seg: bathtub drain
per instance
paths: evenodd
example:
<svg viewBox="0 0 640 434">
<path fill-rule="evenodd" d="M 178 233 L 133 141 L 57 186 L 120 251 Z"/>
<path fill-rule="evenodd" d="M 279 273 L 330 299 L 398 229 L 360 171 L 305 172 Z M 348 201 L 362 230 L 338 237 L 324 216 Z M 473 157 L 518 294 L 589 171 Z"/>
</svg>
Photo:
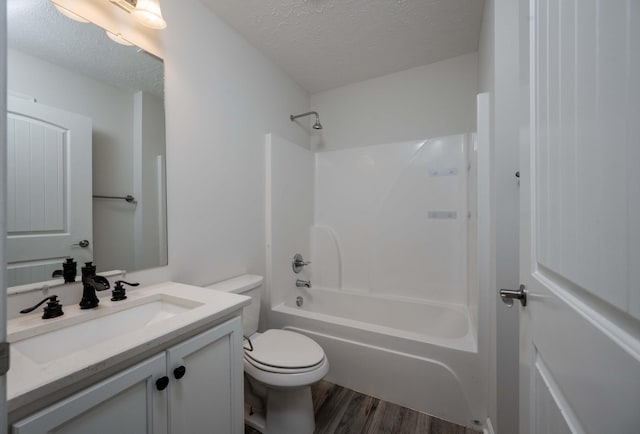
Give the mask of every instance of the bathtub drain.
<svg viewBox="0 0 640 434">
<path fill-rule="evenodd" d="M 297 296 L 296 299 L 296 304 L 299 308 L 300 307 L 303 305 L 303 298 L 301 296 Z"/>
</svg>

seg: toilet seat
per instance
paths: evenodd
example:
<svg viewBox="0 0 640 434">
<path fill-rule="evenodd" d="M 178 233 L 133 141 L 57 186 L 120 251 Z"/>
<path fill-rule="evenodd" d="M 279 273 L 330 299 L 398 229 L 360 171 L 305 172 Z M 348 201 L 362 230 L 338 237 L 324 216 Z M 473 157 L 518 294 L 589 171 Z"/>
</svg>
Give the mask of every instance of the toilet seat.
<svg viewBox="0 0 640 434">
<path fill-rule="evenodd" d="M 245 358 L 255 366 L 266 371 L 283 373 L 288 372 L 306 372 L 318 366 L 325 357 L 323 349 L 313 340 L 301 334 L 285 330 L 272 329 L 251 338 L 253 349 L 252 351 L 245 349 Z"/>
<path fill-rule="evenodd" d="M 266 372 L 282 374 L 288 374 L 303 373 L 310 372 L 316 369 L 322 362 L 322 360 L 315 365 L 310 367 L 296 368 L 287 368 L 275 367 L 263 364 L 258 362 L 254 360 L 249 357 L 245 356 L 245 361 L 258 369 Z"/>
<path fill-rule="evenodd" d="M 329 370 L 329 363 L 326 357 L 316 366 L 304 372 L 296 372 L 292 370 L 288 370 L 283 373 L 273 372 L 264 370 L 257 367 L 245 357 L 244 360 L 244 371 L 247 376 L 263 384 L 269 388 L 294 388 L 310 386 L 325 377 Z"/>
<path fill-rule="evenodd" d="M 316 342 L 301 334 L 284 330 L 272 329 L 260 334 L 256 333 L 250 337 L 254 351 L 249 351 L 246 345 L 244 352 L 244 369 L 246 374 L 270 387 L 304 387 L 315 383 L 323 378 L 328 373 L 329 364 L 322 349 Z"/>
</svg>

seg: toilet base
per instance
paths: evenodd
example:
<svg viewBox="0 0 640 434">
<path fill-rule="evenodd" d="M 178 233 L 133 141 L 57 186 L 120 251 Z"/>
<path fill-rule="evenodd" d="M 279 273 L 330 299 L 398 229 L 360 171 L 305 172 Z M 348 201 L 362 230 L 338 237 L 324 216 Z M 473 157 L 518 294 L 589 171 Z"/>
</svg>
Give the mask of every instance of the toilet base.
<svg viewBox="0 0 640 434">
<path fill-rule="evenodd" d="M 267 399 L 266 434 L 313 434 L 315 427 L 315 420 L 311 392 L 311 390 L 309 386 L 292 389 L 269 389 Z"/>
<path fill-rule="evenodd" d="M 268 388 L 266 400 L 267 404 L 266 415 L 254 410 L 249 405 L 245 405 L 245 423 L 255 429 L 265 434 L 313 434 L 315 427 L 315 419 L 313 411 L 313 406 L 310 387 L 305 387 L 289 389 L 272 389 Z"/>
</svg>

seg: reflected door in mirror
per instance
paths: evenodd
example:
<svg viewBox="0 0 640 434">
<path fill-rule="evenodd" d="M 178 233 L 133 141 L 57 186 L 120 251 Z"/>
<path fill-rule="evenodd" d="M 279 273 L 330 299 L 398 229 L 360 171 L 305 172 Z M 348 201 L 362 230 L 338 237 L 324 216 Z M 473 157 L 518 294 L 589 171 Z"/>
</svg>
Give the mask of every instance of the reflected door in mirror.
<svg viewBox="0 0 640 434">
<path fill-rule="evenodd" d="M 52 271 L 60 268 L 65 257 L 74 257 L 78 263 L 92 260 L 92 222 L 91 203 L 92 185 L 91 172 L 92 128 L 90 118 L 24 99 L 10 97 L 8 101 L 8 205 L 7 225 L 8 229 L 8 268 L 9 286 L 51 279 Z"/>
</svg>

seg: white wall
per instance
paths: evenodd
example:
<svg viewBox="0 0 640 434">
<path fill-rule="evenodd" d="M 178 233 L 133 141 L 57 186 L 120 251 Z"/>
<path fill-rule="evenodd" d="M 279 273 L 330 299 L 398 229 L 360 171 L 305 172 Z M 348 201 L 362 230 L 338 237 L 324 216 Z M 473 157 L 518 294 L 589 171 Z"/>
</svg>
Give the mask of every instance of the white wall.
<svg viewBox="0 0 640 434">
<path fill-rule="evenodd" d="M 93 175 L 93 190 L 94 194 L 117 195 L 131 194 L 133 190 L 132 162 L 133 158 L 132 140 L 133 134 L 133 94 L 59 66 L 14 50 L 8 50 L 8 88 L 10 92 L 16 92 L 34 97 L 40 103 L 84 115 L 92 119 Z M 93 248 L 94 260 L 100 270 L 113 269 L 131 269 L 133 264 L 133 214 L 136 208 L 123 201 L 93 200 L 93 223 L 94 229 Z"/>
<path fill-rule="evenodd" d="M 435 63 L 364 81 L 311 95 L 311 108 L 319 112 L 324 129 L 312 137 L 312 149 L 322 151 L 377 144 L 391 143 L 424 138 L 428 138 L 475 131 L 475 112 L 478 83 L 478 57 L 475 52 Z"/>
<path fill-rule="evenodd" d="M 304 129 L 289 120 L 289 114 L 308 110 L 309 98 L 306 92 L 235 31 L 225 24 L 197 0 L 179 2 L 163 2 L 163 14 L 169 26 L 163 31 L 165 58 L 165 94 L 167 133 L 168 232 L 169 266 L 131 274 L 130 278 L 147 283 L 170 279 L 192 284 L 205 284 L 245 273 L 265 274 L 265 237 L 264 138 L 266 133 L 273 132 L 290 141 L 308 147 L 308 136 Z"/>
<path fill-rule="evenodd" d="M 518 265 L 519 243 L 519 191 L 515 173 L 518 169 L 519 159 L 519 132 L 518 37 L 518 3 L 508 0 L 486 0 L 485 12 L 481 35 L 479 54 L 479 85 L 481 90 L 489 92 L 491 97 L 492 140 L 492 217 L 495 236 L 492 255 L 495 255 L 495 286 L 491 288 L 489 293 L 495 313 L 495 325 L 492 331 L 495 335 L 495 347 L 490 364 L 490 377 L 489 414 L 496 432 L 505 433 L 518 432 L 518 310 L 505 308 L 497 294 L 500 288 L 515 288 L 519 287 Z"/>
</svg>

